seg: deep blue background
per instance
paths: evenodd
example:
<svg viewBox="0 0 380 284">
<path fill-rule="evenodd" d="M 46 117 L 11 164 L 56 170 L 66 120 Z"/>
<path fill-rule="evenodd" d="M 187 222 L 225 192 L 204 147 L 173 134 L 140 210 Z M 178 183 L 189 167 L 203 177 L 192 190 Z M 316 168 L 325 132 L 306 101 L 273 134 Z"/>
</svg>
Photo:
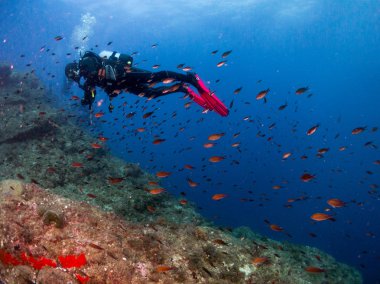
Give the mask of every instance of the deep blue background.
<svg viewBox="0 0 380 284">
<path fill-rule="evenodd" d="M 378 188 L 369 193 L 379 182 L 379 166 L 372 163 L 379 158 L 379 131 L 370 131 L 379 125 L 380 52 L 380 1 L 279 0 L 219 1 L 116 1 L 101 2 L 84 0 L 68 1 L 0 1 L 0 61 L 12 63 L 18 70 L 35 71 L 53 91 L 60 103 L 84 118 L 83 126 L 88 127 L 87 110 L 74 105 L 70 98 L 74 94 L 81 96 L 79 89 L 74 86 L 69 94 L 64 88 L 63 70 L 66 63 L 79 58 L 74 49 L 78 42 L 72 39 L 73 30 L 81 23 L 81 14 L 90 13 L 97 21 L 92 27 L 88 45 L 98 52 L 108 49 L 129 53 L 136 51 L 135 61 L 139 67 L 149 69 L 155 64 L 161 64 L 160 70 L 176 70 L 177 64 L 184 63 L 193 67 L 227 105 L 234 101 L 230 116 L 224 119 L 213 113 L 201 114 L 201 108 L 194 104 L 188 109 L 184 108 L 185 101 L 179 93 L 148 103 L 128 93 L 114 100 L 115 112 L 105 116 L 109 123 L 95 122 L 89 127 L 96 135 L 104 131 L 104 135 L 110 138 L 108 144 L 115 154 L 129 161 L 138 162 L 145 169 L 154 173 L 159 170 L 171 171 L 172 175 L 162 183 L 173 194 L 186 193 L 186 198 L 196 203 L 202 213 L 224 226 L 249 226 L 254 230 L 275 239 L 315 246 L 360 269 L 367 283 L 379 282 L 380 246 L 378 240 L 380 232 Z M 329 198 L 339 198 L 347 202 L 347 207 L 331 210 L 337 221 L 313 223 L 309 215 L 329 207 L 326 202 Z M 225 132 L 213 149 L 202 148 L 209 134 Z M 283 227 L 292 237 L 270 230 L 264 219 Z M 222 52 L 232 50 L 225 67 L 217 68 Z M 299 178 L 305 171 L 317 175 L 313 182 L 303 183 Z M 223 155 L 227 159 L 217 164 L 210 164 L 207 159 L 213 155 Z M 258 92 L 270 88 L 266 103 L 255 99 Z M 292 208 L 283 207 L 288 199 L 302 196 L 305 200 L 292 203 Z M 229 197 L 217 202 L 210 199 L 214 193 L 226 193 Z M 305 85 L 311 89 L 306 93 L 297 97 L 294 90 Z M 306 131 L 315 124 L 321 124 L 315 135 L 307 136 Z M 367 126 L 366 130 L 358 135 L 352 135 L 351 130 L 359 126 Z M 152 144 L 155 135 L 167 139 L 158 146 Z M 330 148 L 322 158 L 315 157 L 319 148 Z M 200 183 L 199 187 L 189 188 L 186 177 Z M 106 100 L 101 109 L 105 110 L 108 102 L 104 94 L 98 90 L 98 98 Z M 153 117 L 142 119 L 142 114 L 155 109 Z M 125 119 L 125 114 L 134 111 L 138 112 L 133 119 Z M 283 162 L 282 154 L 289 151 L 294 154 Z M 148 131 L 137 134 L 136 128 L 144 126 Z M 196 170 L 182 169 L 185 164 L 192 164 Z M 237 87 L 244 87 L 238 95 L 232 93 Z M 241 142 L 239 149 L 230 147 L 235 142 Z M 279 112 L 278 107 L 286 103 L 288 107 Z M 58 35 L 65 37 L 60 42 L 53 39 Z M 368 141 L 373 141 L 373 147 L 363 146 Z M 338 151 L 340 146 L 348 146 L 346 151 Z M 282 185 L 280 190 L 271 189 L 275 185 Z M 124 114 L 120 106 L 126 101 Z M 239 137 L 232 138 L 237 131 L 241 133 Z M 214 50 L 220 50 L 215 56 L 210 53 Z M 241 198 L 254 200 L 242 203 Z M 317 234 L 315 238 L 308 236 L 311 232 Z M 302 160 L 301 155 L 307 155 L 308 159 Z M 277 123 L 273 129 L 268 128 L 273 123 Z M 258 132 L 266 137 L 257 137 Z"/>
</svg>

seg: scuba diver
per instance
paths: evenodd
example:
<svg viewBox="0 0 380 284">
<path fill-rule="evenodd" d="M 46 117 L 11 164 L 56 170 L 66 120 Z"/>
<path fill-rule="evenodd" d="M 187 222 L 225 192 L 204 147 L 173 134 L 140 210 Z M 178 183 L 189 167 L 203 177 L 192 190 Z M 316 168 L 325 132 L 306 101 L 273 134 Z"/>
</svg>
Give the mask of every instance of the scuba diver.
<svg viewBox="0 0 380 284">
<path fill-rule="evenodd" d="M 133 58 L 129 55 L 108 51 L 102 51 L 99 55 L 90 51 L 86 51 L 79 61 L 67 64 L 65 68 L 65 74 L 67 78 L 76 82 L 80 88 L 84 90 L 84 96 L 81 101 L 82 105 L 88 105 L 91 110 L 96 94 L 96 87 L 102 88 L 107 94 L 111 100 L 123 91 L 151 99 L 177 92 L 182 92 L 188 95 L 192 100 L 205 109 L 205 111 L 212 110 L 223 116 L 227 116 L 229 111 L 225 105 L 218 99 L 214 93 L 210 91 L 196 73 L 189 72 L 185 74 L 169 71 L 152 72 L 134 67 L 132 66 Z M 167 86 L 154 87 L 157 83 L 169 84 L 174 82 L 174 84 Z M 197 89 L 200 95 L 194 92 L 189 86 L 190 84 Z M 108 110 L 112 111 L 113 107 L 111 103 Z M 81 84 L 81 78 L 85 80 Z"/>
</svg>

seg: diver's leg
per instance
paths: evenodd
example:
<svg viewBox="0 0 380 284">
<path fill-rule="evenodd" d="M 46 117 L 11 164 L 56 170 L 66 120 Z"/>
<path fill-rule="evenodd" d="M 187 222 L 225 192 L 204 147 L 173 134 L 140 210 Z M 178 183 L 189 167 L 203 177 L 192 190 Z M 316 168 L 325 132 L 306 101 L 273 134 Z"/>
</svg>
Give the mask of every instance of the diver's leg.
<svg viewBox="0 0 380 284">
<path fill-rule="evenodd" d="M 128 88 L 128 92 L 132 93 L 139 96 L 150 98 L 155 98 L 168 95 L 174 93 L 182 92 L 183 93 L 187 94 L 187 90 L 184 88 L 182 84 L 176 84 L 169 87 L 162 86 L 160 87 L 149 87 L 145 85 L 140 85 Z"/>
<path fill-rule="evenodd" d="M 128 71 L 127 71 L 123 77 L 122 81 L 124 80 L 130 83 L 135 82 L 136 84 L 157 83 L 164 81 L 166 79 L 174 79 L 174 81 L 177 81 L 190 84 L 199 89 L 199 85 L 197 84 L 197 80 L 194 73 L 183 74 L 171 71 L 150 72 L 146 70 L 136 68 L 132 68 Z"/>
<path fill-rule="evenodd" d="M 169 87 L 159 87 L 151 88 L 139 86 L 139 87 L 131 89 L 129 89 L 130 92 L 140 96 L 146 97 L 150 99 L 153 99 L 170 94 L 175 93 L 181 92 L 187 95 L 196 103 L 202 107 L 206 110 L 210 109 L 207 104 L 205 100 L 200 96 L 195 93 L 188 85 L 184 84 L 176 84 Z"/>
</svg>

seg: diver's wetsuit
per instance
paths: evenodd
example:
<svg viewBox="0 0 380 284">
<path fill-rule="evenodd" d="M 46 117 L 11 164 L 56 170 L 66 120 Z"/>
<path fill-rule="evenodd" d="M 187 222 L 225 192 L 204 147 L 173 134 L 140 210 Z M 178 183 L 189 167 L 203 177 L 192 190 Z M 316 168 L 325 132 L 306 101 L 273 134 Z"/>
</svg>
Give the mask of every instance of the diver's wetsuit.
<svg viewBox="0 0 380 284">
<path fill-rule="evenodd" d="M 177 92 L 182 92 L 190 97 L 190 99 L 205 109 L 205 111 L 212 110 L 223 116 L 228 116 L 228 110 L 222 102 L 218 99 L 214 93 L 210 91 L 196 73 L 191 73 L 183 74 L 171 71 L 166 71 L 152 72 L 142 69 L 132 67 L 133 58 L 131 56 L 114 52 L 109 52 L 109 56 L 100 56 L 92 52 L 88 51 L 81 57 L 79 63 L 70 63 L 66 65 L 65 73 L 68 78 L 78 83 L 79 87 L 84 90 L 84 97 L 81 101 L 83 105 L 88 105 L 91 110 L 96 94 L 96 87 L 102 88 L 108 95 L 111 99 L 124 91 L 140 96 L 151 99 Z M 197 89 L 199 94 L 196 93 L 188 86 L 191 85 Z M 153 87 L 158 83 L 169 84 L 158 87 Z M 84 78 L 84 84 L 79 83 L 81 78 Z M 114 108 L 110 105 L 110 111 Z"/>
<path fill-rule="evenodd" d="M 119 80 L 115 84 L 116 89 L 126 89 L 128 92 L 146 97 L 157 97 L 169 94 L 176 92 L 185 92 L 181 85 L 178 85 L 178 88 L 172 88 L 172 86 L 153 87 L 149 86 L 155 83 L 159 83 L 166 79 L 170 78 L 183 83 L 195 84 L 190 76 L 171 71 L 167 71 L 151 72 L 141 69 L 135 68 L 131 68 L 131 70 L 125 73 L 125 75 Z"/>
<path fill-rule="evenodd" d="M 77 81 L 80 88 L 84 90 L 84 99 L 82 100 L 82 104 L 91 106 L 95 98 L 96 92 L 95 87 L 100 87 L 108 94 L 110 98 L 116 97 L 122 90 L 140 96 L 151 98 L 155 98 L 177 92 L 182 92 L 187 93 L 186 89 L 183 86 L 184 83 L 189 83 L 196 87 L 197 82 L 192 74 L 193 73 L 183 74 L 171 71 L 166 71 L 152 72 L 142 69 L 130 66 L 125 67 L 121 69 L 114 65 L 116 61 L 105 59 L 99 64 L 100 59 L 91 52 L 91 56 L 86 58 L 82 63 L 80 69 L 80 77 L 83 77 L 85 81 L 83 85 L 79 82 L 80 80 Z M 162 83 L 162 81 L 169 78 L 180 83 L 157 87 L 152 87 L 156 83 Z M 106 75 L 106 65 L 112 66 L 114 76 L 112 79 Z"/>
</svg>

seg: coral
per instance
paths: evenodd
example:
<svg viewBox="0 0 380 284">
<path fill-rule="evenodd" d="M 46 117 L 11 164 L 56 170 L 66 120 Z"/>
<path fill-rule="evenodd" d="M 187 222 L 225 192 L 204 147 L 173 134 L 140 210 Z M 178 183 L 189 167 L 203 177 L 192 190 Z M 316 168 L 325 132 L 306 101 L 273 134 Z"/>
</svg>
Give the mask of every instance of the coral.
<svg viewBox="0 0 380 284">
<path fill-rule="evenodd" d="M 52 210 L 46 210 L 43 214 L 42 219 L 44 224 L 46 225 L 50 225 L 51 223 L 55 223 L 55 227 L 58 228 L 63 228 L 64 226 L 64 217 L 63 213 L 54 211 Z"/>
</svg>

